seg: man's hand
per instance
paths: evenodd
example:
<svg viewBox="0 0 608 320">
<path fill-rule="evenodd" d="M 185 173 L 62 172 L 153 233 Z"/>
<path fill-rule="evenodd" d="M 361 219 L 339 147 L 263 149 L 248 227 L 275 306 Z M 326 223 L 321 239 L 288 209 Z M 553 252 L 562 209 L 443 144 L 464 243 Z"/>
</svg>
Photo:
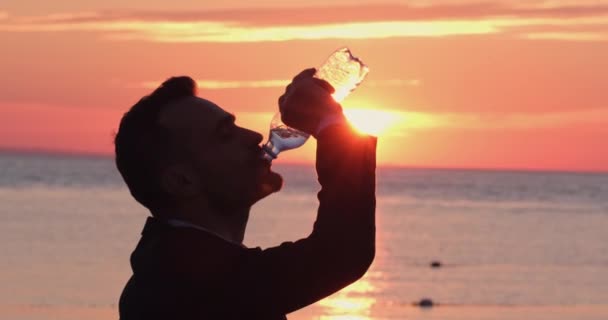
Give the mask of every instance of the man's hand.
<svg viewBox="0 0 608 320">
<path fill-rule="evenodd" d="M 279 99 L 279 105 L 282 121 L 287 125 L 294 128 L 313 135 L 317 134 L 319 129 L 319 125 L 324 119 L 335 118 L 343 118 L 342 109 L 339 103 L 336 102 L 331 95 L 335 90 L 327 81 L 313 77 L 317 69 L 311 68 L 303 71 L 294 78 L 291 84 L 286 87 L 286 91 Z"/>
</svg>

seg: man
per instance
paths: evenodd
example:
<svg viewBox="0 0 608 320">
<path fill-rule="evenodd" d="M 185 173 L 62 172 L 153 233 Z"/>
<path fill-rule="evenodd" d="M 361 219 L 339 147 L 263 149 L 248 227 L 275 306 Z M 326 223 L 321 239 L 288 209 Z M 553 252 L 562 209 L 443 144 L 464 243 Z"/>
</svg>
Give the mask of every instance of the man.
<svg viewBox="0 0 608 320">
<path fill-rule="evenodd" d="M 347 125 L 340 106 L 331 97 L 332 88 L 327 82 L 314 78 L 315 69 L 307 69 L 295 77 L 279 100 L 282 118 L 286 124 L 312 134 L 317 140 L 317 171 L 320 184 L 318 215 L 312 232 L 307 238 L 263 250 L 259 248 L 246 248 L 242 243 L 251 205 L 281 188 L 282 178 L 270 170 L 270 164 L 261 158 L 261 134 L 235 125 L 233 116 L 209 101 L 196 97 L 194 81 L 187 77 L 170 78 L 149 96 L 143 98 L 124 115 L 115 141 L 117 166 L 134 198 L 152 212 L 143 229 L 141 239 L 131 257 L 133 273 L 122 294 L 119 307 L 121 320 L 148 319 L 286 319 L 285 315 L 320 300 L 362 277 L 373 260 L 375 247 L 375 138 L 357 134 Z"/>
</svg>

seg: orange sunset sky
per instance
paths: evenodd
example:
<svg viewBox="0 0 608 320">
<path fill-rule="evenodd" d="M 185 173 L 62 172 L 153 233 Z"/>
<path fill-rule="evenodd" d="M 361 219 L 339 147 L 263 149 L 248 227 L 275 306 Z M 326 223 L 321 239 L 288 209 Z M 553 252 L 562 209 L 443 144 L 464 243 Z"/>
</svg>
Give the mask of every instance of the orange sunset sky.
<svg viewBox="0 0 608 320">
<path fill-rule="evenodd" d="M 483 2 L 476 0 L 428 1 L 228 0 L 217 1 L 105 0 L 5 0 L 0 3 L 0 148 L 112 154 L 112 137 L 122 113 L 155 86 L 171 75 L 189 75 L 199 81 L 199 94 L 236 114 L 237 123 L 267 134 L 267 126 L 277 107 L 275 103 L 292 76 L 307 67 L 319 66 L 333 50 L 346 45 L 370 66 L 371 72 L 361 87 L 342 103 L 354 121 L 380 128 L 378 162 L 383 165 L 435 167 L 501 168 L 608 171 L 608 1 L 575 0 L 559 1 L 518 0 Z M 314 141 L 303 148 L 281 154 L 281 162 L 310 162 L 314 156 Z"/>
</svg>

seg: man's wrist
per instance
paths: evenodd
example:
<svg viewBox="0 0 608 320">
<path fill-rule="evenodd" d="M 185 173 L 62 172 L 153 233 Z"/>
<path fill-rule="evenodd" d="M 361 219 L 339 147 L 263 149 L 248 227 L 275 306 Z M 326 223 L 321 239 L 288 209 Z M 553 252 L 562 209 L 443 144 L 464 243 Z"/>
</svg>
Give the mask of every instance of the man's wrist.
<svg viewBox="0 0 608 320">
<path fill-rule="evenodd" d="M 325 117 L 320 121 L 315 132 L 313 132 L 313 137 L 318 137 L 322 132 L 322 131 L 330 126 L 338 124 L 343 124 L 347 122 L 345 116 L 340 112 L 341 113 L 332 114 Z"/>
</svg>

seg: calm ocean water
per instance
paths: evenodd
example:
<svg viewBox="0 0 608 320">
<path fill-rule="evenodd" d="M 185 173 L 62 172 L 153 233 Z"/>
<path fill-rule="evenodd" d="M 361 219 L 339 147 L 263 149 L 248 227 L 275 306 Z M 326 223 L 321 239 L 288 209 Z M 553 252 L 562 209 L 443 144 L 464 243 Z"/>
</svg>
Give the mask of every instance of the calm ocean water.
<svg viewBox="0 0 608 320">
<path fill-rule="evenodd" d="M 608 319 L 608 174 L 597 174 L 401 169 L 380 169 L 378 173 L 378 244 L 376 260 L 367 275 L 354 285 L 314 305 L 290 315 L 288 319 L 498 319 Z M 0 319 L 117 319 L 117 301 L 123 285 L 130 275 L 129 256 L 137 241 L 147 212 L 132 200 L 109 158 L 98 158 L 13 154 L 0 154 Z M 317 185 L 313 166 L 276 166 L 274 170 L 283 174 L 286 182 L 284 190 L 254 206 L 245 241 L 247 245 L 267 247 L 304 237 L 310 232 L 315 217 Z M 425 310 L 411 305 L 422 298 L 432 298 L 440 306 Z M 433 269 L 428 265 L 435 260 L 441 261 L 445 267 Z"/>
</svg>

